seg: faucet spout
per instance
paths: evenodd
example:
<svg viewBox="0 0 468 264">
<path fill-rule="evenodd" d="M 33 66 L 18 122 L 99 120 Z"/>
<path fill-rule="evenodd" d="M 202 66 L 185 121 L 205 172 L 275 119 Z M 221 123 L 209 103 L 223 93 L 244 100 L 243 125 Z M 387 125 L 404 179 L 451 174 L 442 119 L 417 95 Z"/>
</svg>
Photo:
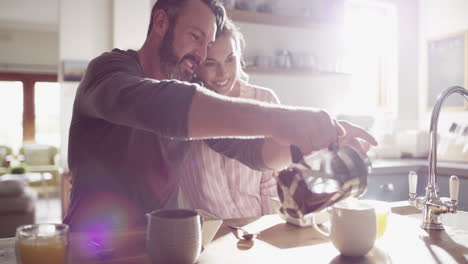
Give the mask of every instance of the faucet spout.
<svg viewBox="0 0 468 264">
<path fill-rule="evenodd" d="M 437 145 L 438 123 L 439 115 L 443 104 L 448 97 L 454 93 L 458 93 L 464 97 L 468 102 L 468 90 L 462 87 L 458 86 L 454 86 L 449 88 L 439 95 L 437 99 L 434 107 L 432 113 L 430 128 L 430 143 L 429 166 L 429 174 L 428 187 L 432 186 L 433 189 L 436 185 L 437 166 Z"/>
</svg>

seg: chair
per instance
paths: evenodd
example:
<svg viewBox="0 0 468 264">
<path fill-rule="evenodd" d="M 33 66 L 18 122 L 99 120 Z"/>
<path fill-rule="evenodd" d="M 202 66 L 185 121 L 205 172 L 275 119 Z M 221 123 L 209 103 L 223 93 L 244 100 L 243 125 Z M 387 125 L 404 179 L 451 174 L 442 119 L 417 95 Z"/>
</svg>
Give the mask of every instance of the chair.
<svg viewBox="0 0 468 264">
<path fill-rule="evenodd" d="M 46 193 L 47 195 L 49 187 L 52 187 L 54 191 L 58 192 L 59 188 L 58 187 L 59 183 L 58 180 L 61 169 L 57 164 L 58 150 L 56 147 L 48 145 L 38 144 L 33 143 L 29 143 L 22 146 L 19 153 L 22 157 L 25 166 L 28 173 L 40 173 L 42 177 L 42 190 L 39 191 L 41 195 Z M 51 179 L 45 180 L 44 173 L 49 173 L 53 176 Z M 34 186 L 33 182 L 31 185 Z"/>
<path fill-rule="evenodd" d="M 34 224 L 35 222 L 35 205 L 37 198 L 37 192 L 33 189 L 27 186 L 27 182 L 19 180 L 0 180 L 0 238 L 14 237 L 16 229 L 19 225 Z"/>
<path fill-rule="evenodd" d="M 9 158 L 12 154 L 12 149 L 9 147 L 0 145 L 0 176 L 5 174 L 8 172 L 9 166 Z"/>
</svg>

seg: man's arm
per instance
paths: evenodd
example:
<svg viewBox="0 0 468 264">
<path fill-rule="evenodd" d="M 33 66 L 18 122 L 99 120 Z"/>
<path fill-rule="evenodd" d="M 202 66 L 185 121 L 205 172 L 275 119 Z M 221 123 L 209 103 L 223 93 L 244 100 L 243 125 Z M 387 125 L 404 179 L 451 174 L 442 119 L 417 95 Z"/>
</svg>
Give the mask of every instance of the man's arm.
<svg viewBox="0 0 468 264">
<path fill-rule="evenodd" d="M 255 138 L 253 139 L 216 139 L 206 140 L 207 145 L 212 149 L 217 152 L 228 157 L 235 159 L 252 169 L 261 171 L 275 169 L 279 169 L 283 168 L 291 163 L 291 157 L 289 149 L 289 146 L 279 144 L 271 138 Z M 279 104 L 280 102 L 277 96 L 272 90 L 261 87 L 251 85 L 243 82 L 241 85 L 246 85 L 245 89 L 251 89 L 252 93 L 254 96 L 255 100 L 275 104 Z"/>
<path fill-rule="evenodd" d="M 81 116 L 105 120 L 110 123 L 131 127 L 155 133 L 162 136 L 184 138 L 188 136 L 187 121 L 187 114 L 194 94 L 196 90 L 196 85 L 170 80 L 160 81 L 143 78 L 137 61 L 129 55 L 116 52 L 110 52 L 96 58 L 89 64 L 87 72 L 78 89 L 75 101 L 75 107 L 79 112 Z"/>
</svg>

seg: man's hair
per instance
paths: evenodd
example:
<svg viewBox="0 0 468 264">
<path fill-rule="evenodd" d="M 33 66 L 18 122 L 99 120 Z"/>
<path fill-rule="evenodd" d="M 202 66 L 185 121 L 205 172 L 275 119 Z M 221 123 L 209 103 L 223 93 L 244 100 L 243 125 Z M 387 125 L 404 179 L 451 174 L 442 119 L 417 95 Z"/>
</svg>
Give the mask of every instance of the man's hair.
<svg viewBox="0 0 468 264">
<path fill-rule="evenodd" d="M 171 26 L 173 26 L 178 16 L 180 10 L 186 2 L 188 0 L 157 0 L 152 9 L 147 35 L 149 35 L 152 29 L 153 25 L 153 17 L 155 13 L 158 9 L 164 10 L 168 17 Z M 204 3 L 211 9 L 216 19 L 217 29 L 221 29 L 224 23 L 226 16 L 226 12 L 223 6 L 219 0 L 200 0 Z"/>
</svg>

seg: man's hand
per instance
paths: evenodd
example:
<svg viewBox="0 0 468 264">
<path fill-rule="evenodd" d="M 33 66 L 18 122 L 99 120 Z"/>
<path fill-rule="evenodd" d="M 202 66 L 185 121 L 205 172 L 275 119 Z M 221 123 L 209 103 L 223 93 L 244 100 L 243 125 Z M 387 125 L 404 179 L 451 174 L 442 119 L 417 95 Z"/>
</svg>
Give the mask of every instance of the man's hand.
<svg viewBox="0 0 468 264">
<path fill-rule="evenodd" d="M 378 144 L 375 138 L 363 129 L 348 122 L 344 121 L 337 121 L 345 131 L 344 135 L 339 137 L 339 145 L 347 145 L 352 147 L 358 151 L 362 155 L 366 156 L 369 149 L 371 145 L 376 147 Z"/>
<path fill-rule="evenodd" d="M 275 127 L 272 136 L 278 143 L 285 145 L 294 145 L 300 148 L 303 154 L 304 155 L 308 155 L 315 151 L 316 151 L 326 148 L 332 143 L 338 142 L 338 138 L 345 135 L 344 130 L 340 123 L 330 117 L 328 113 L 324 111 L 310 108 L 299 108 L 293 111 L 282 111 L 278 112 L 278 115 L 273 116 Z"/>
</svg>

